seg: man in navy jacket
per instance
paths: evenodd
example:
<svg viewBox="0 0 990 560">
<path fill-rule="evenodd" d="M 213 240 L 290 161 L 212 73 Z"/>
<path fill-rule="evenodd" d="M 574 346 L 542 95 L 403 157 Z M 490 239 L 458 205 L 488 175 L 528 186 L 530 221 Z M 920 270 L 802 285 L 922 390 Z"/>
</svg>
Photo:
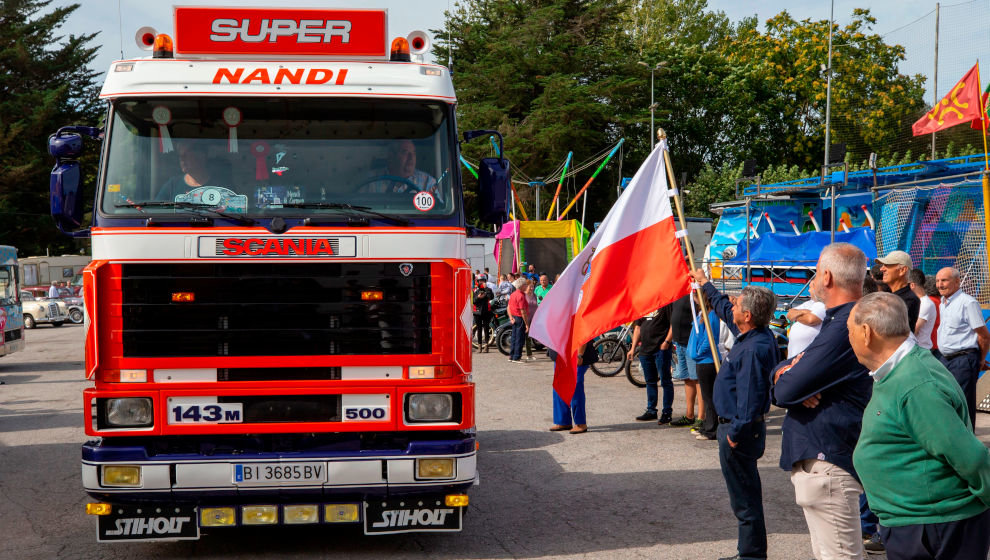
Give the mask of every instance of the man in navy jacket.
<svg viewBox="0 0 990 560">
<path fill-rule="evenodd" d="M 770 407 L 769 378 L 779 358 L 775 339 L 768 327 L 776 306 L 775 295 L 764 287 L 745 287 L 734 303 L 711 284 L 702 270 L 696 270 L 691 274 L 703 290 L 719 318 L 727 323 L 736 340 L 715 381 L 713 399 L 718 417 L 717 437 L 721 470 L 726 483 L 732 509 L 738 521 L 738 554 L 725 560 L 765 559 L 767 555 L 767 540 L 762 498 L 762 488 L 756 462 L 764 455 L 766 432 L 765 415 Z"/>
<path fill-rule="evenodd" d="M 849 343 L 847 320 L 854 305 L 861 297 L 866 258 L 861 250 L 851 244 L 835 243 L 824 248 L 819 259 L 811 294 L 825 301 L 827 312 L 819 334 L 803 353 L 781 364 L 775 372 L 772 393 L 775 405 L 788 409 L 782 428 L 781 468 L 790 472 L 797 503 L 803 508 L 811 538 L 815 558 L 862 559 L 864 554 L 860 520 L 859 497 L 863 490 L 853 467 L 852 456 L 861 431 L 863 413 L 872 393 L 873 384 L 867 369 L 859 363 Z"/>
</svg>

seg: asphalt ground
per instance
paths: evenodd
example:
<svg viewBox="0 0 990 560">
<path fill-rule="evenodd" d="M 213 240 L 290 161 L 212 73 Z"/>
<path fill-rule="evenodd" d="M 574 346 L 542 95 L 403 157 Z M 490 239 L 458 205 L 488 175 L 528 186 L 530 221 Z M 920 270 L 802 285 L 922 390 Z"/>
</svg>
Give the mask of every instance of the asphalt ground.
<svg viewBox="0 0 990 560">
<path fill-rule="evenodd" d="M 364 537 L 358 528 L 252 529 L 209 534 L 194 543 L 96 544 L 93 518 L 83 514 L 87 497 L 80 488 L 79 446 L 86 438 L 82 429 L 81 392 L 88 384 L 82 373 L 83 328 L 74 324 L 57 328 L 43 326 L 27 333 L 27 350 L 0 359 L 0 445 L 0 558 L 301 558 L 592 558 L 711 559 L 735 554 L 736 523 L 730 511 L 714 442 L 695 440 L 686 428 L 659 427 L 655 422 L 635 422 L 644 407 L 645 391 L 632 386 L 624 377 L 600 378 L 589 372 L 586 383 L 590 432 L 578 435 L 550 432 L 552 363 L 542 355 L 530 364 L 509 364 L 501 353 L 475 354 L 481 484 L 470 491 L 471 502 L 461 533 Z M 787 474 L 778 468 L 782 410 L 771 411 L 766 456 L 760 461 L 771 559 L 808 559 L 812 557 L 806 526 Z M 990 415 L 979 414 L 977 434 L 986 442 L 990 439 Z M 676 384 L 675 416 L 684 412 L 682 385 Z"/>
</svg>

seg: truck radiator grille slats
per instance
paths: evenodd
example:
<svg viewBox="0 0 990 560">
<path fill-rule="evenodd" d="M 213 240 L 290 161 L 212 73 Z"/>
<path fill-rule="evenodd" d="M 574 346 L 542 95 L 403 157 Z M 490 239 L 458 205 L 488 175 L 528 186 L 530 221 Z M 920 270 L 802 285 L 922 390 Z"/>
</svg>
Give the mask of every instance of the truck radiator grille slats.
<svg viewBox="0 0 990 560">
<path fill-rule="evenodd" d="M 427 354 L 431 352 L 431 281 L 429 264 L 416 265 L 408 276 L 403 276 L 397 263 L 194 263 L 186 264 L 126 264 L 121 266 L 121 337 L 124 357 L 360 355 Z M 362 291 L 382 291 L 382 301 L 362 301 Z M 172 303 L 172 293 L 193 293 L 193 301 Z"/>
</svg>

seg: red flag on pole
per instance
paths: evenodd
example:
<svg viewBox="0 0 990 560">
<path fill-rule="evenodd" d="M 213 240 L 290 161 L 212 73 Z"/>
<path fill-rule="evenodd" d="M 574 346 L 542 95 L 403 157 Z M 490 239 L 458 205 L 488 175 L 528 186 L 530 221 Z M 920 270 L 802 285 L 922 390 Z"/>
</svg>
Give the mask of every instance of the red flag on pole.
<svg viewBox="0 0 990 560">
<path fill-rule="evenodd" d="M 671 205 L 663 156 L 667 141 L 662 141 L 639 169 L 628 187 L 612 208 L 586 247 L 570 263 L 554 286 L 544 298 L 534 316 L 529 334 L 557 353 L 553 387 L 564 402 L 570 402 L 575 388 L 578 349 L 592 338 L 617 326 L 650 313 L 690 292 L 688 269 L 682 253 Z"/>
<path fill-rule="evenodd" d="M 981 109 L 981 103 L 978 79 L 978 62 L 961 80 L 954 85 L 947 95 L 924 116 L 912 126 L 913 136 L 928 134 L 954 126 L 967 123 L 975 119 L 980 119 Z"/>
</svg>

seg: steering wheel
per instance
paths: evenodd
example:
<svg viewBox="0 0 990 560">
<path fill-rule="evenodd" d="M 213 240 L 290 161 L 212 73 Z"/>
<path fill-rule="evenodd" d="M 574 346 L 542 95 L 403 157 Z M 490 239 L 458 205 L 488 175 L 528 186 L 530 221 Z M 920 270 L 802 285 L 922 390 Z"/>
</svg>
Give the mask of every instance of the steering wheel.
<svg viewBox="0 0 990 560">
<path fill-rule="evenodd" d="M 423 189 L 423 188 L 407 178 L 386 174 L 372 177 L 358 184 L 358 188 L 362 187 L 369 184 L 380 181 L 390 181 L 403 183 L 413 188 L 417 192 Z M 385 193 L 377 193 L 381 195 Z"/>
</svg>

